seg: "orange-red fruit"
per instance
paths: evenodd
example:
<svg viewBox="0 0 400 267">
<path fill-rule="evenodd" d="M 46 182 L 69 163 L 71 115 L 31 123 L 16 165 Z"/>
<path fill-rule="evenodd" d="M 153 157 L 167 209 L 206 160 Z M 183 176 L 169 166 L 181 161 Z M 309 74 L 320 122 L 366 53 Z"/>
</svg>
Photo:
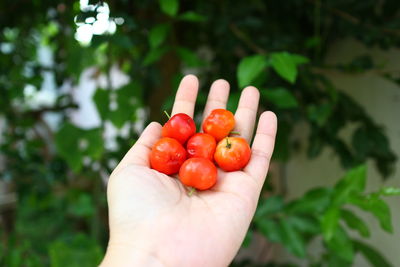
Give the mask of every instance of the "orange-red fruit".
<svg viewBox="0 0 400 267">
<path fill-rule="evenodd" d="M 187 186 L 195 188 L 199 190 L 205 190 L 210 188 L 216 183 L 217 179 L 217 169 L 215 165 L 209 160 L 204 158 L 190 158 L 184 162 L 180 169 L 179 174 L 179 178 L 182 183 Z"/>
<path fill-rule="evenodd" d="M 152 150 L 150 154 L 150 162 L 151 168 L 168 175 L 174 174 L 178 173 L 181 166 L 187 158 L 187 154 L 185 149 L 177 140 L 167 137 L 162 138 L 153 145 Z"/>
<path fill-rule="evenodd" d="M 191 158 L 195 157 L 206 158 L 212 161 L 213 161 L 213 159 L 216 147 L 216 141 L 214 137 L 208 134 L 204 133 L 198 133 L 194 135 L 187 141 L 186 149 L 187 148 L 188 157 Z"/>
<path fill-rule="evenodd" d="M 229 135 L 229 133 L 233 130 L 235 126 L 235 122 L 234 115 L 230 111 L 223 109 L 214 109 L 210 114 L 205 120 L 203 124 L 203 131 L 213 136 L 218 141 Z"/>
<path fill-rule="evenodd" d="M 226 137 L 217 144 L 216 152 L 214 158 L 218 166 L 225 171 L 236 171 L 240 170 L 245 167 L 250 159 L 251 154 L 251 150 L 249 145 L 245 139 L 240 137 Z"/>
<path fill-rule="evenodd" d="M 162 137 L 168 137 L 173 138 L 177 140 L 182 144 L 184 144 L 190 137 L 196 133 L 196 127 L 195 123 L 191 117 L 186 114 L 182 113 L 178 113 L 170 118 L 164 125 L 162 129 Z"/>
</svg>

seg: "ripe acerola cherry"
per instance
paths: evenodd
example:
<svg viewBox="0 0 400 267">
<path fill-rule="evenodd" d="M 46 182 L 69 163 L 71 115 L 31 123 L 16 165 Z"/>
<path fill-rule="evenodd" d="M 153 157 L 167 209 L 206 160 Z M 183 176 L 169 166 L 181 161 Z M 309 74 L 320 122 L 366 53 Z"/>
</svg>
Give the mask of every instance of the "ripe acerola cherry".
<svg viewBox="0 0 400 267">
<path fill-rule="evenodd" d="M 240 137 L 226 137 L 217 144 L 216 152 L 215 153 L 214 158 L 218 166 L 222 169 L 226 171 L 236 171 L 240 170 L 245 167 L 250 159 L 251 154 L 251 150 L 249 145 L 245 139 Z"/>
<path fill-rule="evenodd" d="M 153 145 L 152 150 L 150 154 L 150 162 L 151 168 L 168 175 L 178 173 L 181 166 L 186 159 L 187 155 L 185 148 L 176 140 L 168 137 L 164 137 L 159 140 Z"/>
<path fill-rule="evenodd" d="M 173 138 L 177 140 L 182 144 L 184 144 L 190 137 L 196 133 L 196 127 L 195 123 L 191 117 L 186 114 L 182 113 L 180 113 L 171 117 L 164 125 L 162 129 L 162 137 L 168 137 Z"/>
<path fill-rule="evenodd" d="M 229 134 L 233 129 L 235 125 L 235 121 L 234 116 L 230 111 L 223 109 L 214 109 L 210 114 L 204 121 L 203 126 L 203 131 L 215 137 L 216 140 L 218 141 L 229 135 Z"/>
<path fill-rule="evenodd" d="M 206 158 L 212 161 L 213 161 L 215 151 L 216 147 L 216 141 L 214 137 L 208 134 L 204 133 L 198 133 L 194 135 L 187 141 L 187 142 L 186 146 L 189 158 L 198 157 L 202 158 Z"/>
<path fill-rule="evenodd" d="M 184 162 L 180 169 L 179 174 L 179 178 L 183 185 L 192 187 L 199 190 L 205 190 L 210 188 L 216 183 L 217 179 L 217 169 L 215 165 L 209 160 L 204 158 L 190 158 Z"/>
</svg>

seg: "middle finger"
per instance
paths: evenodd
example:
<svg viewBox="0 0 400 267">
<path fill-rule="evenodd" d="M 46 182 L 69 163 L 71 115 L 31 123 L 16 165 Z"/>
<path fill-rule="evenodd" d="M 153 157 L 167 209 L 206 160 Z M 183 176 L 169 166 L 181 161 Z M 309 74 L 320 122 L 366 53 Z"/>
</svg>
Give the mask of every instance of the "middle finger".
<svg viewBox="0 0 400 267">
<path fill-rule="evenodd" d="M 220 79 L 215 81 L 214 81 L 211 87 L 207 100 L 203 115 L 203 119 L 204 119 L 210 114 L 212 110 L 217 109 L 225 109 L 228 100 L 230 87 L 228 82 L 226 80 Z"/>
</svg>

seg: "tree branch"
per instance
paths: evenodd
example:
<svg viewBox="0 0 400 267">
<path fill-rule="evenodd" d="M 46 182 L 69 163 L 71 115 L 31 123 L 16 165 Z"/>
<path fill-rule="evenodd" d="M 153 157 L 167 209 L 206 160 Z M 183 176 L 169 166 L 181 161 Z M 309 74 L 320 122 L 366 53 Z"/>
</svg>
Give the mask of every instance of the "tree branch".
<svg viewBox="0 0 400 267">
<path fill-rule="evenodd" d="M 388 28 L 383 27 L 383 28 L 372 26 L 374 25 L 367 24 L 363 24 L 361 20 L 353 15 L 346 12 L 342 10 L 332 7 L 328 7 L 320 2 L 316 0 L 308 0 L 306 1 L 314 5 L 319 5 L 326 10 L 339 17 L 353 24 L 363 26 L 367 28 L 381 31 L 390 34 L 398 36 L 400 36 L 400 30 Z"/>
<path fill-rule="evenodd" d="M 37 117 L 41 115 L 46 112 L 56 112 L 65 110 L 71 108 L 78 108 L 78 105 L 76 104 L 69 104 L 65 105 L 61 105 L 50 107 L 43 107 L 39 109 L 29 111 L 21 113 L 22 116 L 26 116 Z"/>
<path fill-rule="evenodd" d="M 229 27 L 232 32 L 238 39 L 242 41 L 253 51 L 259 54 L 266 54 L 267 52 L 266 50 L 260 47 L 256 44 L 242 31 L 234 24 L 232 22 L 229 26 Z"/>
</svg>

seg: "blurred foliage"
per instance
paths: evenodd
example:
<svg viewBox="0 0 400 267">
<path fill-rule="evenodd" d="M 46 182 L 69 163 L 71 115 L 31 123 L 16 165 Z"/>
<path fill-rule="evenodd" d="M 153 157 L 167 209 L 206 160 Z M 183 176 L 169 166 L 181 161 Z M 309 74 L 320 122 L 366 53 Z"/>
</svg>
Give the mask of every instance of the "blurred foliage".
<svg viewBox="0 0 400 267">
<path fill-rule="evenodd" d="M 371 193 L 365 193 L 365 162 L 369 160 L 375 163 L 383 178 L 391 176 L 396 159 L 383 129 L 355 100 L 337 88 L 324 73 L 324 69 L 354 74 L 373 71 L 400 85 L 399 79 L 371 59 L 370 55 L 362 55 L 347 63 L 328 65 L 324 60 L 332 43 L 347 38 L 354 38 L 368 47 L 387 49 L 400 46 L 400 22 L 398 0 L 374 1 L 301 0 L 279 1 L 191 1 L 163 0 L 90 2 L 44 0 L 28 1 L 0 2 L 0 123 L 3 132 L 0 137 L 0 152 L 5 168 L 1 170 L 0 178 L 18 193 L 16 212 L 4 213 L 1 227 L 0 266 L 92 266 L 99 262 L 107 241 L 107 225 L 105 192 L 102 180 L 137 138 L 137 123 L 152 120 L 164 121 L 161 110 L 171 108 L 174 92 L 183 73 L 192 72 L 198 75 L 202 83 L 197 105 L 199 112 L 204 106 L 209 85 L 214 80 L 222 77 L 231 82 L 231 97 L 227 107 L 234 111 L 242 88 L 251 84 L 261 89 L 261 110 L 267 107 L 278 114 L 279 126 L 274 161 L 286 162 L 300 145 L 292 136 L 298 124 L 308 125 L 309 135 L 307 144 L 301 144 L 311 159 L 320 155 L 325 148 L 331 149 L 348 173 L 333 187 L 313 188 L 303 196 L 290 202 L 277 195 L 261 200 L 249 233 L 260 232 L 271 242 L 281 243 L 290 252 L 300 258 L 306 258 L 310 266 L 350 266 L 356 254 L 361 253 L 374 266 L 391 266 L 378 251 L 364 242 L 370 232 L 366 224 L 352 209 L 357 208 L 374 216 L 386 232 L 392 232 L 390 211 L 382 196 L 399 195 L 399 188 L 383 188 Z M 91 78 L 106 81 L 99 83 L 92 99 L 100 117 L 100 124 L 90 129 L 82 128 L 72 122 L 70 114 L 80 106 L 74 94 L 84 71 L 90 68 L 94 71 Z M 94 35 L 90 42 L 80 43 L 75 39 L 78 27 L 94 25 L 100 18 L 99 13 L 106 4 L 110 8 L 109 20 L 117 30 Z M 32 104 L 45 87 L 50 81 L 55 93 L 54 101 Z M 115 89 L 110 71 L 115 67 L 129 77 L 128 83 Z M 307 252 L 307 244 L 316 239 L 323 244 L 324 251 L 316 259 Z M 106 129 L 116 127 L 115 147 L 105 147 Z M 233 266 L 262 266 L 247 260 L 242 262 L 234 262 Z M 341 132 L 353 125 L 350 139 L 342 137 Z M 50 54 L 50 60 L 43 62 L 43 49 Z M 358 231 L 360 238 L 354 239 L 348 230 Z M 297 266 L 269 263 L 263 266 Z"/>
</svg>

